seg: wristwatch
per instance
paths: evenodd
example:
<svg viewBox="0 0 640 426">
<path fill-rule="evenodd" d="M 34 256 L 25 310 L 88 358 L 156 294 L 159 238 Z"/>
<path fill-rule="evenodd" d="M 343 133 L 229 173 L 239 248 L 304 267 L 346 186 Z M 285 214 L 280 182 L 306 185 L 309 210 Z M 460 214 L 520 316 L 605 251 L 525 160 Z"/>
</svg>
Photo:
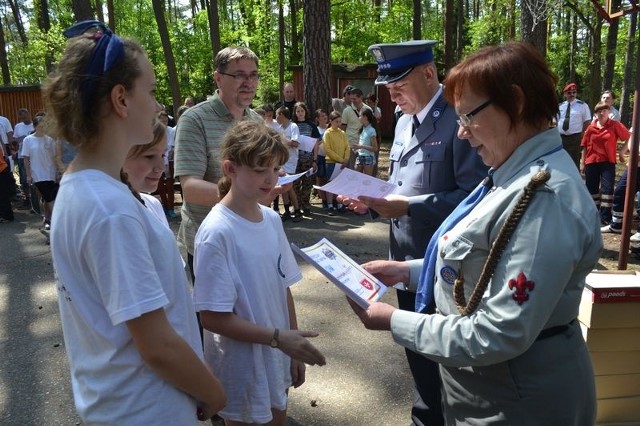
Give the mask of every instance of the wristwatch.
<svg viewBox="0 0 640 426">
<path fill-rule="evenodd" d="M 274 332 L 272 338 L 270 342 L 270 346 L 273 348 L 277 348 L 279 344 L 278 338 L 279 336 L 279 329 L 275 327 Z"/>
</svg>

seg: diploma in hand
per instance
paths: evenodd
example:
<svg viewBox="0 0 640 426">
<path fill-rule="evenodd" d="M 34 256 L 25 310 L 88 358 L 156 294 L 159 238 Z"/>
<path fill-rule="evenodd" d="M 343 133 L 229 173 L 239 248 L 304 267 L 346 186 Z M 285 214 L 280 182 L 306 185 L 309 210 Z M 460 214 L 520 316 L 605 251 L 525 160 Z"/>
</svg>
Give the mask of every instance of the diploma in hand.
<svg viewBox="0 0 640 426">
<path fill-rule="evenodd" d="M 361 307 L 367 309 L 370 302 L 379 300 L 388 288 L 325 238 L 317 243 L 305 248 L 300 248 L 291 243 L 293 251 L 317 269 Z"/>
</svg>

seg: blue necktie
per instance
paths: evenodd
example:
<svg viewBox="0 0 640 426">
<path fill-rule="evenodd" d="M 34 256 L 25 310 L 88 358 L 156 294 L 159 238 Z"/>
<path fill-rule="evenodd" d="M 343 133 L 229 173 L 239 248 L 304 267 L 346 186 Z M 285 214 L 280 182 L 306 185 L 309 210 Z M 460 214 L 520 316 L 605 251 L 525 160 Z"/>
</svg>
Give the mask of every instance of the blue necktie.
<svg viewBox="0 0 640 426">
<path fill-rule="evenodd" d="M 435 302 L 434 295 L 435 268 L 438 250 L 438 241 L 444 234 L 450 230 L 462 219 L 467 216 L 489 191 L 493 187 L 492 175 L 494 170 L 490 170 L 488 177 L 483 180 L 481 184 L 462 201 L 444 221 L 432 236 L 427 247 L 417 289 L 415 312 L 422 312 L 433 307 Z"/>
</svg>

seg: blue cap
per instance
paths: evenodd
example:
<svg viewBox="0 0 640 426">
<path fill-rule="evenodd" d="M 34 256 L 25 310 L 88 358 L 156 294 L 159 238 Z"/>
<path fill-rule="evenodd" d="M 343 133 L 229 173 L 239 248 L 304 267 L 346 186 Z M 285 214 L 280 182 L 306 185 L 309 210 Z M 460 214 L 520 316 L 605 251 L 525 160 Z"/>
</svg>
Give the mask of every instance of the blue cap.
<svg viewBox="0 0 640 426">
<path fill-rule="evenodd" d="M 368 51 L 372 53 L 378 63 L 376 85 L 381 85 L 395 82 L 407 76 L 416 66 L 432 62 L 433 60 L 433 52 L 432 47 L 439 42 L 432 40 L 415 40 L 411 41 L 399 43 L 376 44 L 369 47 Z"/>
</svg>

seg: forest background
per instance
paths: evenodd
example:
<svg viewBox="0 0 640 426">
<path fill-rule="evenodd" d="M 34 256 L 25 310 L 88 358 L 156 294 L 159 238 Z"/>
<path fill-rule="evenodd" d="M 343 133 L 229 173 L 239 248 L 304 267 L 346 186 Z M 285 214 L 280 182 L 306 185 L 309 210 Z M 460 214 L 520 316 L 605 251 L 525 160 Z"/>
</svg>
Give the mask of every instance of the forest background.
<svg viewBox="0 0 640 426">
<path fill-rule="evenodd" d="M 304 94 L 299 94 L 312 108 L 329 106 L 331 97 L 339 97 L 339 93 L 331 93 L 330 75 L 332 63 L 356 64 L 373 63 L 373 58 L 367 51 L 368 45 L 419 39 L 431 39 L 440 41 L 436 48 L 438 67 L 442 75 L 467 54 L 483 46 L 511 40 L 528 40 L 544 53 L 550 66 L 559 77 L 558 96 L 560 102 L 562 87 L 571 81 L 579 85 L 579 96 L 593 108 L 603 90 L 612 89 L 617 96 L 624 123 L 629 126 L 635 85 L 637 14 L 629 0 L 611 0 L 611 5 L 594 0 L 215 0 L 0 0 L 0 66 L 3 86 L 40 84 L 62 54 L 65 42 L 62 31 L 77 20 L 98 19 L 105 22 L 119 35 L 133 37 L 144 45 L 154 66 L 158 82 L 157 99 L 174 111 L 188 95 L 200 100 L 214 92 L 213 57 L 223 46 L 238 45 L 250 47 L 260 58 L 259 69 L 261 79 L 255 104 L 277 101 L 283 83 L 291 78 L 290 66 L 303 65 Z M 609 20 L 606 10 L 629 12 Z"/>
</svg>

